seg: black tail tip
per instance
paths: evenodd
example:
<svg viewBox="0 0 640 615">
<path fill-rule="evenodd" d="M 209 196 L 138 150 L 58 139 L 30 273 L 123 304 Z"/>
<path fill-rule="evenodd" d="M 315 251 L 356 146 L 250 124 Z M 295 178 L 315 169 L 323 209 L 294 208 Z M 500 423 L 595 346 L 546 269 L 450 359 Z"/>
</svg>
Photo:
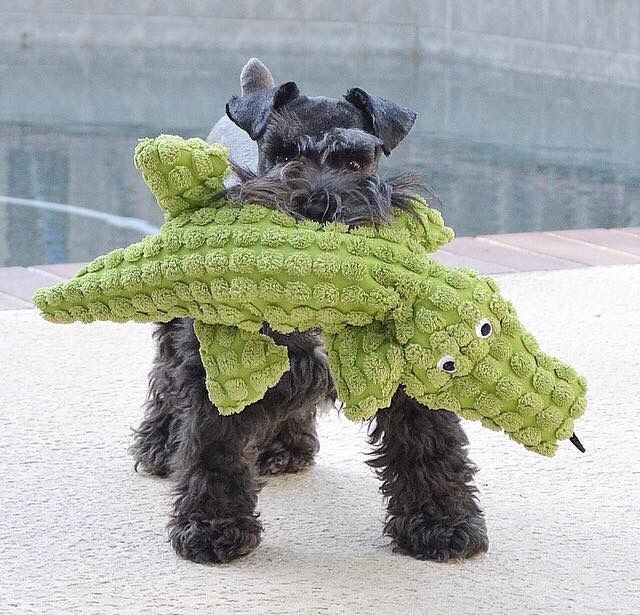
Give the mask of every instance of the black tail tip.
<svg viewBox="0 0 640 615">
<path fill-rule="evenodd" d="M 585 453 L 585 449 L 584 447 L 574 432 L 569 440 L 581 453 Z"/>
</svg>

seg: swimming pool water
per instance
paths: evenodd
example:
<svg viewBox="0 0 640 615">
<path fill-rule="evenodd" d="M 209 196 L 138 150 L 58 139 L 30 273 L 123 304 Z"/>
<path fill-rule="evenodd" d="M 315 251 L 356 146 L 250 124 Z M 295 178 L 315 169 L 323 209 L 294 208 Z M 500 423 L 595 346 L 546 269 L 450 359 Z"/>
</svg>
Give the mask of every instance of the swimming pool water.
<svg viewBox="0 0 640 615">
<path fill-rule="evenodd" d="M 342 58 L 313 55 L 284 56 L 266 52 L 257 54 L 271 67 L 278 81 L 296 80 L 304 94 L 338 96 L 355 85 L 415 109 L 419 116 L 415 129 L 383 165 L 383 174 L 392 174 L 408 168 L 418 169 L 439 194 L 445 219 L 461 235 L 576 228 L 640 226 L 640 90 L 508 72 L 469 64 L 390 56 Z M 131 162 L 136 139 L 164 132 L 203 137 L 223 111 L 226 100 L 238 91 L 238 75 L 247 55 L 198 49 L 24 48 L 0 47 L 0 266 L 85 261 L 108 250 L 132 242 L 162 222 L 162 216 Z"/>
</svg>

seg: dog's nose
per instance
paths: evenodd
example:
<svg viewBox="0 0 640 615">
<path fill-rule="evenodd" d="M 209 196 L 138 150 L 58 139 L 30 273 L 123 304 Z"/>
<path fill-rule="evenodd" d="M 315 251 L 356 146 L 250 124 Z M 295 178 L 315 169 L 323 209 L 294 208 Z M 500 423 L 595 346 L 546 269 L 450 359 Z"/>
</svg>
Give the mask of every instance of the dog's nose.
<svg viewBox="0 0 640 615">
<path fill-rule="evenodd" d="M 335 216 L 335 204 L 328 193 L 324 192 L 317 192 L 312 194 L 311 194 L 303 205 L 301 212 L 303 216 L 312 220 L 322 223 L 328 221 L 333 220 Z"/>
</svg>

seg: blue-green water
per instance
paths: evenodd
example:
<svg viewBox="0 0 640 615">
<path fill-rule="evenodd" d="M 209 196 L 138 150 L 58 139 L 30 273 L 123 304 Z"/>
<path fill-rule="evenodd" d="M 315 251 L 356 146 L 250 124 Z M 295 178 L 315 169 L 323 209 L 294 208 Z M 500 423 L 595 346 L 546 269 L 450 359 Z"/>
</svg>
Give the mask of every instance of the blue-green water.
<svg viewBox="0 0 640 615">
<path fill-rule="evenodd" d="M 414 130 L 383 165 L 383 174 L 410 168 L 419 169 L 439 194 L 445 219 L 461 235 L 575 228 L 640 226 L 640 90 L 501 71 L 467 64 L 394 57 L 329 58 L 322 56 L 282 56 L 266 52 L 257 54 L 271 67 L 278 81 L 296 80 L 304 94 L 338 96 L 354 85 L 414 108 L 420 116 Z M 167 132 L 204 137 L 222 112 L 227 99 L 238 90 L 238 76 L 246 55 L 191 49 L 138 50 L 55 47 L 25 48 L 0 47 L 0 266 L 88 260 L 98 254 L 135 240 L 163 219 L 132 164 L 132 152 L 138 138 Z"/>
</svg>

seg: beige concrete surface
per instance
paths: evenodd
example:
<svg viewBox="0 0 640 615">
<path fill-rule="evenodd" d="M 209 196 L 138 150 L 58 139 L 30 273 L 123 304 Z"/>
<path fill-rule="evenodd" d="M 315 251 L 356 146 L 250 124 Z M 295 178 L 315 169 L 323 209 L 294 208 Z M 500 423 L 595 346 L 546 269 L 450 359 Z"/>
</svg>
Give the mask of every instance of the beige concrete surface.
<svg viewBox="0 0 640 615">
<path fill-rule="evenodd" d="M 170 482 L 135 474 L 126 450 L 140 415 L 152 350 L 149 326 L 105 324 L 60 326 L 43 322 L 33 310 L 0 312 L 0 472 L 0 613 L 66 614 L 325 613 L 338 614 L 472 614 L 531 613 L 630 614 L 640 612 L 640 468 L 638 415 L 640 411 L 640 265 L 495 276 L 543 347 L 569 361 L 590 379 L 589 408 L 576 430 L 588 450 L 583 456 L 567 442 L 553 459 L 537 457 L 501 435 L 467 422 L 472 457 L 479 465 L 478 484 L 491 538 L 490 553 L 477 559 L 443 566 L 393 554 L 380 530 L 384 511 L 373 474 L 365 465 L 365 429 L 334 415 L 320 420 L 322 447 L 316 468 L 302 475 L 273 479 L 262 492 L 259 505 L 266 530 L 262 546 L 252 555 L 227 566 L 209 567 L 178 560 L 166 541 L 165 525 L 171 499 Z"/>
</svg>

